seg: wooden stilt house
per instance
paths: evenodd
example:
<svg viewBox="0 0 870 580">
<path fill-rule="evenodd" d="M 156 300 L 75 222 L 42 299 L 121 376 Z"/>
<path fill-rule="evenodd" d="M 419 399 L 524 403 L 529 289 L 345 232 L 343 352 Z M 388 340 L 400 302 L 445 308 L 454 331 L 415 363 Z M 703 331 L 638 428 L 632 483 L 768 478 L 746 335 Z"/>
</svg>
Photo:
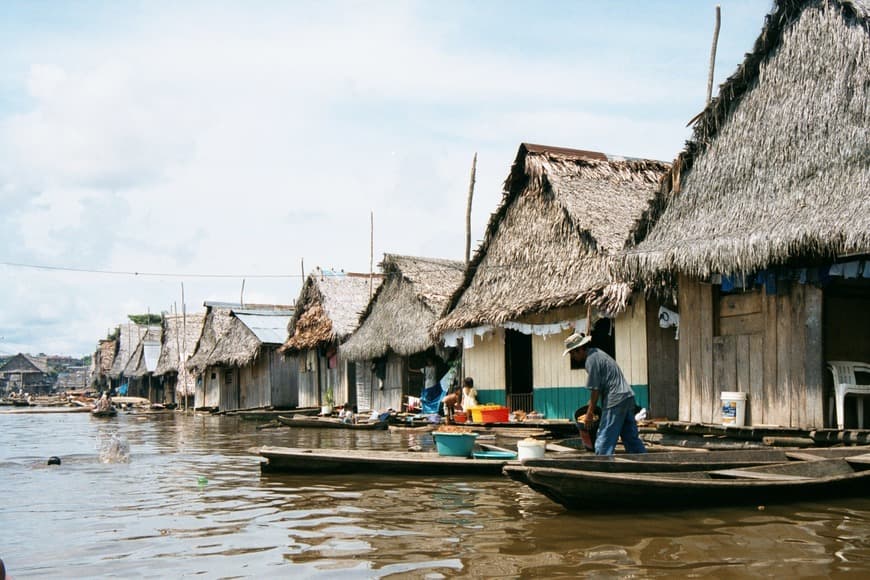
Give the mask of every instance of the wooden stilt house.
<svg viewBox="0 0 870 580">
<path fill-rule="evenodd" d="M 660 416 L 676 412 L 676 347 L 672 333 L 658 328 L 658 303 L 647 303 L 642 294 L 633 294 L 631 284 L 615 279 L 610 272 L 614 256 L 625 247 L 631 227 L 647 206 L 667 165 L 656 161 L 618 158 L 595 152 L 522 144 L 505 184 L 502 203 L 490 219 L 483 242 L 471 262 L 464 279 L 433 331 L 451 346 L 460 339 L 464 349 L 464 375 L 473 377 L 482 402 L 506 404 L 511 410 L 539 411 L 549 418 L 570 418 L 576 409 L 588 401 L 585 371 L 571 367 L 570 357 L 562 357 L 563 340 L 575 330 L 592 330 L 598 345 L 615 356 L 636 393 L 638 402 Z"/>
<path fill-rule="evenodd" d="M 865 0 L 777 0 L 752 51 L 696 120 L 693 137 L 676 160 L 646 218 L 637 227 L 637 246 L 627 253 L 625 268 L 630 275 L 642 277 L 652 289 L 669 276 L 678 278 L 680 420 L 719 423 L 723 392 L 747 397 L 746 424 L 814 428 L 842 423 L 843 417 L 834 417 L 832 361 L 870 362 L 870 54 L 870 4 Z M 846 425 L 862 422 L 853 405 L 847 404 Z M 855 383 L 854 373 L 844 381 Z"/>
<path fill-rule="evenodd" d="M 207 408 L 225 411 L 271 407 L 290 408 L 297 406 L 296 358 L 280 356 L 277 352 L 285 335 L 285 329 L 293 312 L 293 306 L 250 304 L 241 305 L 217 302 L 205 302 L 206 312 L 202 333 L 193 356 L 188 361 L 188 368 L 198 374 L 195 402 L 195 408 Z"/>
<path fill-rule="evenodd" d="M 123 372 L 124 376 L 128 379 L 128 395 L 146 398 L 153 403 L 162 402 L 163 388 L 161 380 L 153 376 L 159 358 L 161 341 L 162 326 L 146 326 L 145 333 L 135 348 Z"/>
<path fill-rule="evenodd" d="M 447 355 L 431 337 L 432 328 L 450 297 L 462 281 L 465 264 L 458 261 L 386 254 L 381 264 L 384 280 L 361 317 L 359 327 L 341 347 L 343 356 L 356 364 L 357 403 L 360 409 L 400 409 L 406 395 L 420 396 L 423 385 L 421 375 L 409 371 L 424 366 L 426 356 L 443 358 Z M 380 368 L 383 376 L 378 376 Z"/>
<path fill-rule="evenodd" d="M 54 378 L 48 365 L 46 357 L 42 356 L 35 356 L 19 353 L 0 365 L 0 393 L 16 393 L 20 391 L 32 395 L 46 395 L 50 393 L 54 385 Z"/>
<path fill-rule="evenodd" d="M 136 349 L 147 330 L 147 326 L 131 323 L 121 323 L 118 328 L 117 349 L 109 374 L 110 384 L 116 393 L 131 396 L 139 396 L 130 392 L 130 377 L 124 374 Z"/>
<path fill-rule="evenodd" d="M 164 385 L 163 398 L 162 402 L 166 404 L 176 404 L 180 407 L 185 407 L 185 398 L 190 409 L 194 407 L 195 383 L 195 376 L 186 368 L 186 364 L 193 353 L 202 331 L 204 315 L 200 313 L 185 315 L 169 315 L 164 317 L 160 355 L 154 375 L 162 380 Z"/>
<path fill-rule="evenodd" d="M 99 341 L 98 346 L 94 354 L 93 363 L 93 370 L 94 370 L 91 387 L 100 392 L 106 390 L 110 387 L 110 375 L 118 345 L 116 339 L 108 338 Z"/>
<path fill-rule="evenodd" d="M 307 277 L 296 303 L 296 310 L 287 328 L 287 339 L 280 350 L 288 356 L 298 356 L 299 407 L 319 407 L 327 404 L 327 394 L 332 393 L 333 404 L 357 403 L 356 382 L 356 364 L 345 360 L 339 346 L 359 325 L 359 317 L 381 282 L 381 275 L 336 273 L 318 269 Z"/>
</svg>

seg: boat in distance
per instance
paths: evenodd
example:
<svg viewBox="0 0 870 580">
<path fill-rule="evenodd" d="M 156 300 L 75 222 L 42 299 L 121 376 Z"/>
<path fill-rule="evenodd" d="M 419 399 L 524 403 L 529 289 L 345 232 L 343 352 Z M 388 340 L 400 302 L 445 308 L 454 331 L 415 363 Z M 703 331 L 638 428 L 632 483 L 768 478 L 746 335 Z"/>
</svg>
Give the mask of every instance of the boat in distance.
<svg viewBox="0 0 870 580">
<path fill-rule="evenodd" d="M 355 423 L 343 421 L 337 418 L 300 415 L 285 416 L 280 415 L 276 418 L 282 425 L 293 427 L 318 428 L 359 430 L 386 430 L 388 427 L 388 421 L 359 422 Z"/>
</svg>

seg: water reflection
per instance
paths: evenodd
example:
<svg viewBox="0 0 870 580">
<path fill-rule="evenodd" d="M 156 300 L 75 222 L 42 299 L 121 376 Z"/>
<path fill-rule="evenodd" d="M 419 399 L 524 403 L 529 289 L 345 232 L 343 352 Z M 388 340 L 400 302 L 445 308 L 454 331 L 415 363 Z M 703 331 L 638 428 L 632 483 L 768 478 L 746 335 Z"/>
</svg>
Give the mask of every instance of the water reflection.
<svg viewBox="0 0 870 580">
<path fill-rule="evenodd" d="M 549 577 L 554 576 L 653 577 L 698 576 L 733 577 L 787 575 L 828 577 L 856 575 L 870 569 L 870 500 L 843 500 L 824 505 L 767 506 L 764 510 L 742 508 L 616 515 L 569 513 L 543 497 L 504 478 L 366 477 L 311 477 L 260 473 L 259 460 L 248 451 L 258 445 L 323 446 L 348 449 L 431 447 L 431 436 L 408 433 L 257 429 L 257 423 L 210 416 L 122 415 L 111 421 L 96 421 L 85 415 L 0 415 L 0 476 L 7 501 L 0 503 L 0 553 L 13 577 L 172 577 L 199 574 L 209 577 L 439 577 L 464 576 Z M 129 445 L 129 463 L 100 463 L 101 443 L 124 437 Z M 53 454 L 62 458 L 63 465 L 48 467 L 45 460 Z"/>
</svg>

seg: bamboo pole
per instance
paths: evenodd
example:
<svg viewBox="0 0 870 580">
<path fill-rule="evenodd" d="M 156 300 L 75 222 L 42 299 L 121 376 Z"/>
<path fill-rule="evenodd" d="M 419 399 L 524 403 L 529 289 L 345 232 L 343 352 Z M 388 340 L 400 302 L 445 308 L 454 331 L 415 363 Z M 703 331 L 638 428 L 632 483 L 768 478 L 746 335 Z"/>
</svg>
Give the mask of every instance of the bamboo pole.
<svg viewBox="0 0 870 580">
<path fill-rule="evenodd" d="M 473 162 L 471 172 L 469 188 L 467 199 L 466 220 L 466 238 L 465 261 L 467 267 L 470 261 L 471 233 L 471 223 L 472 201 L 476 178 L 477 151 L 473 157 Z"/>
<path fill-rule="evenodd" d="M 720 5 L 716 5 L 715 10 L 715 24 L 710 56 L 707 90 L 706 104 L 709 105 L 712 98 L 712 91 L 716 56 L 721 17 L 721 12 Z"/>
<path fill-rule="evenodd" d="M 370 300 L 373 295 L 373 239 L 374 235 L 373 232 L 374 228 L 373 215 L 373 209 L 370 215 L 370 281 Z"/>
<path fill-rule="evenodd" d="M 240 306 L 244 307 L 244 297 L 245 279 L 243 278 L 241 286 L 240 301 Z"/>
</svg>

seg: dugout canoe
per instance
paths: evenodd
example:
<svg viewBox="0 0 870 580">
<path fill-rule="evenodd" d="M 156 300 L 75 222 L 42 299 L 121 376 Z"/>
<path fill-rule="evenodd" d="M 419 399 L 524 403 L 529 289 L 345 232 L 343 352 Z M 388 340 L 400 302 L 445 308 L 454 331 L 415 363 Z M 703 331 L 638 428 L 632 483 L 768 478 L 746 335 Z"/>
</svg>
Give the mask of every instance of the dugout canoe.
<svg viewBox="0 0 870 580">
<path fill-rule="evenodd" d="M 283 472 L 297 474 L 344 474 L 389 475 L 468 475 L 501 477 L 502 469 L 511 461 L 501 458 L 483 459 L 443 456 L 431 451 L 393 451 L 297 448 L 264 446 L 258 449 L 258 454 L 268 461 L 260 465 L 263 472 Z"/>
<path fill-rule="evenodd" d="M 277 419 L 281 424 L 292 427 L 340 429 L 361 430 L 386 430 L 388 426 L 388 421 L 353 423 L 344 422 L 337 418 L 325 417 L 304 416 L 300 415 L 286 416 L 279 415 Z"/>
<path fill-rule="evenodd" d="M 841 447 L 801 449 L 769 448 L 730 450 L 696 450 L 655 452 L 643 454 L 618 454 L 611 456 L 601 456 L 589 454 L 553 454 L 543 458 L 527 459 L 522 463 L 527 466 L 556 468 L 561 469 L 618 473 L 658 473 L 700 471 L 763 466 L 792 461 L 803 461 L 842 458 L 870 453 L 869 447 Z"/>
<path fill-rule="evenodd" d="M 653 510 L 780 503 L 802 500 L 815 501 L 857 495 L 865 495 L 870 484 L 870 453 L 821 460 L 816 456 L 763 466 L 695 471 L 658 473 L 628 472 L 621 473 L 535 466 L 524 464 L 505 465 L 504 472 L 510 478 L 526 485 L 571 510 Z"/>
</svg>

